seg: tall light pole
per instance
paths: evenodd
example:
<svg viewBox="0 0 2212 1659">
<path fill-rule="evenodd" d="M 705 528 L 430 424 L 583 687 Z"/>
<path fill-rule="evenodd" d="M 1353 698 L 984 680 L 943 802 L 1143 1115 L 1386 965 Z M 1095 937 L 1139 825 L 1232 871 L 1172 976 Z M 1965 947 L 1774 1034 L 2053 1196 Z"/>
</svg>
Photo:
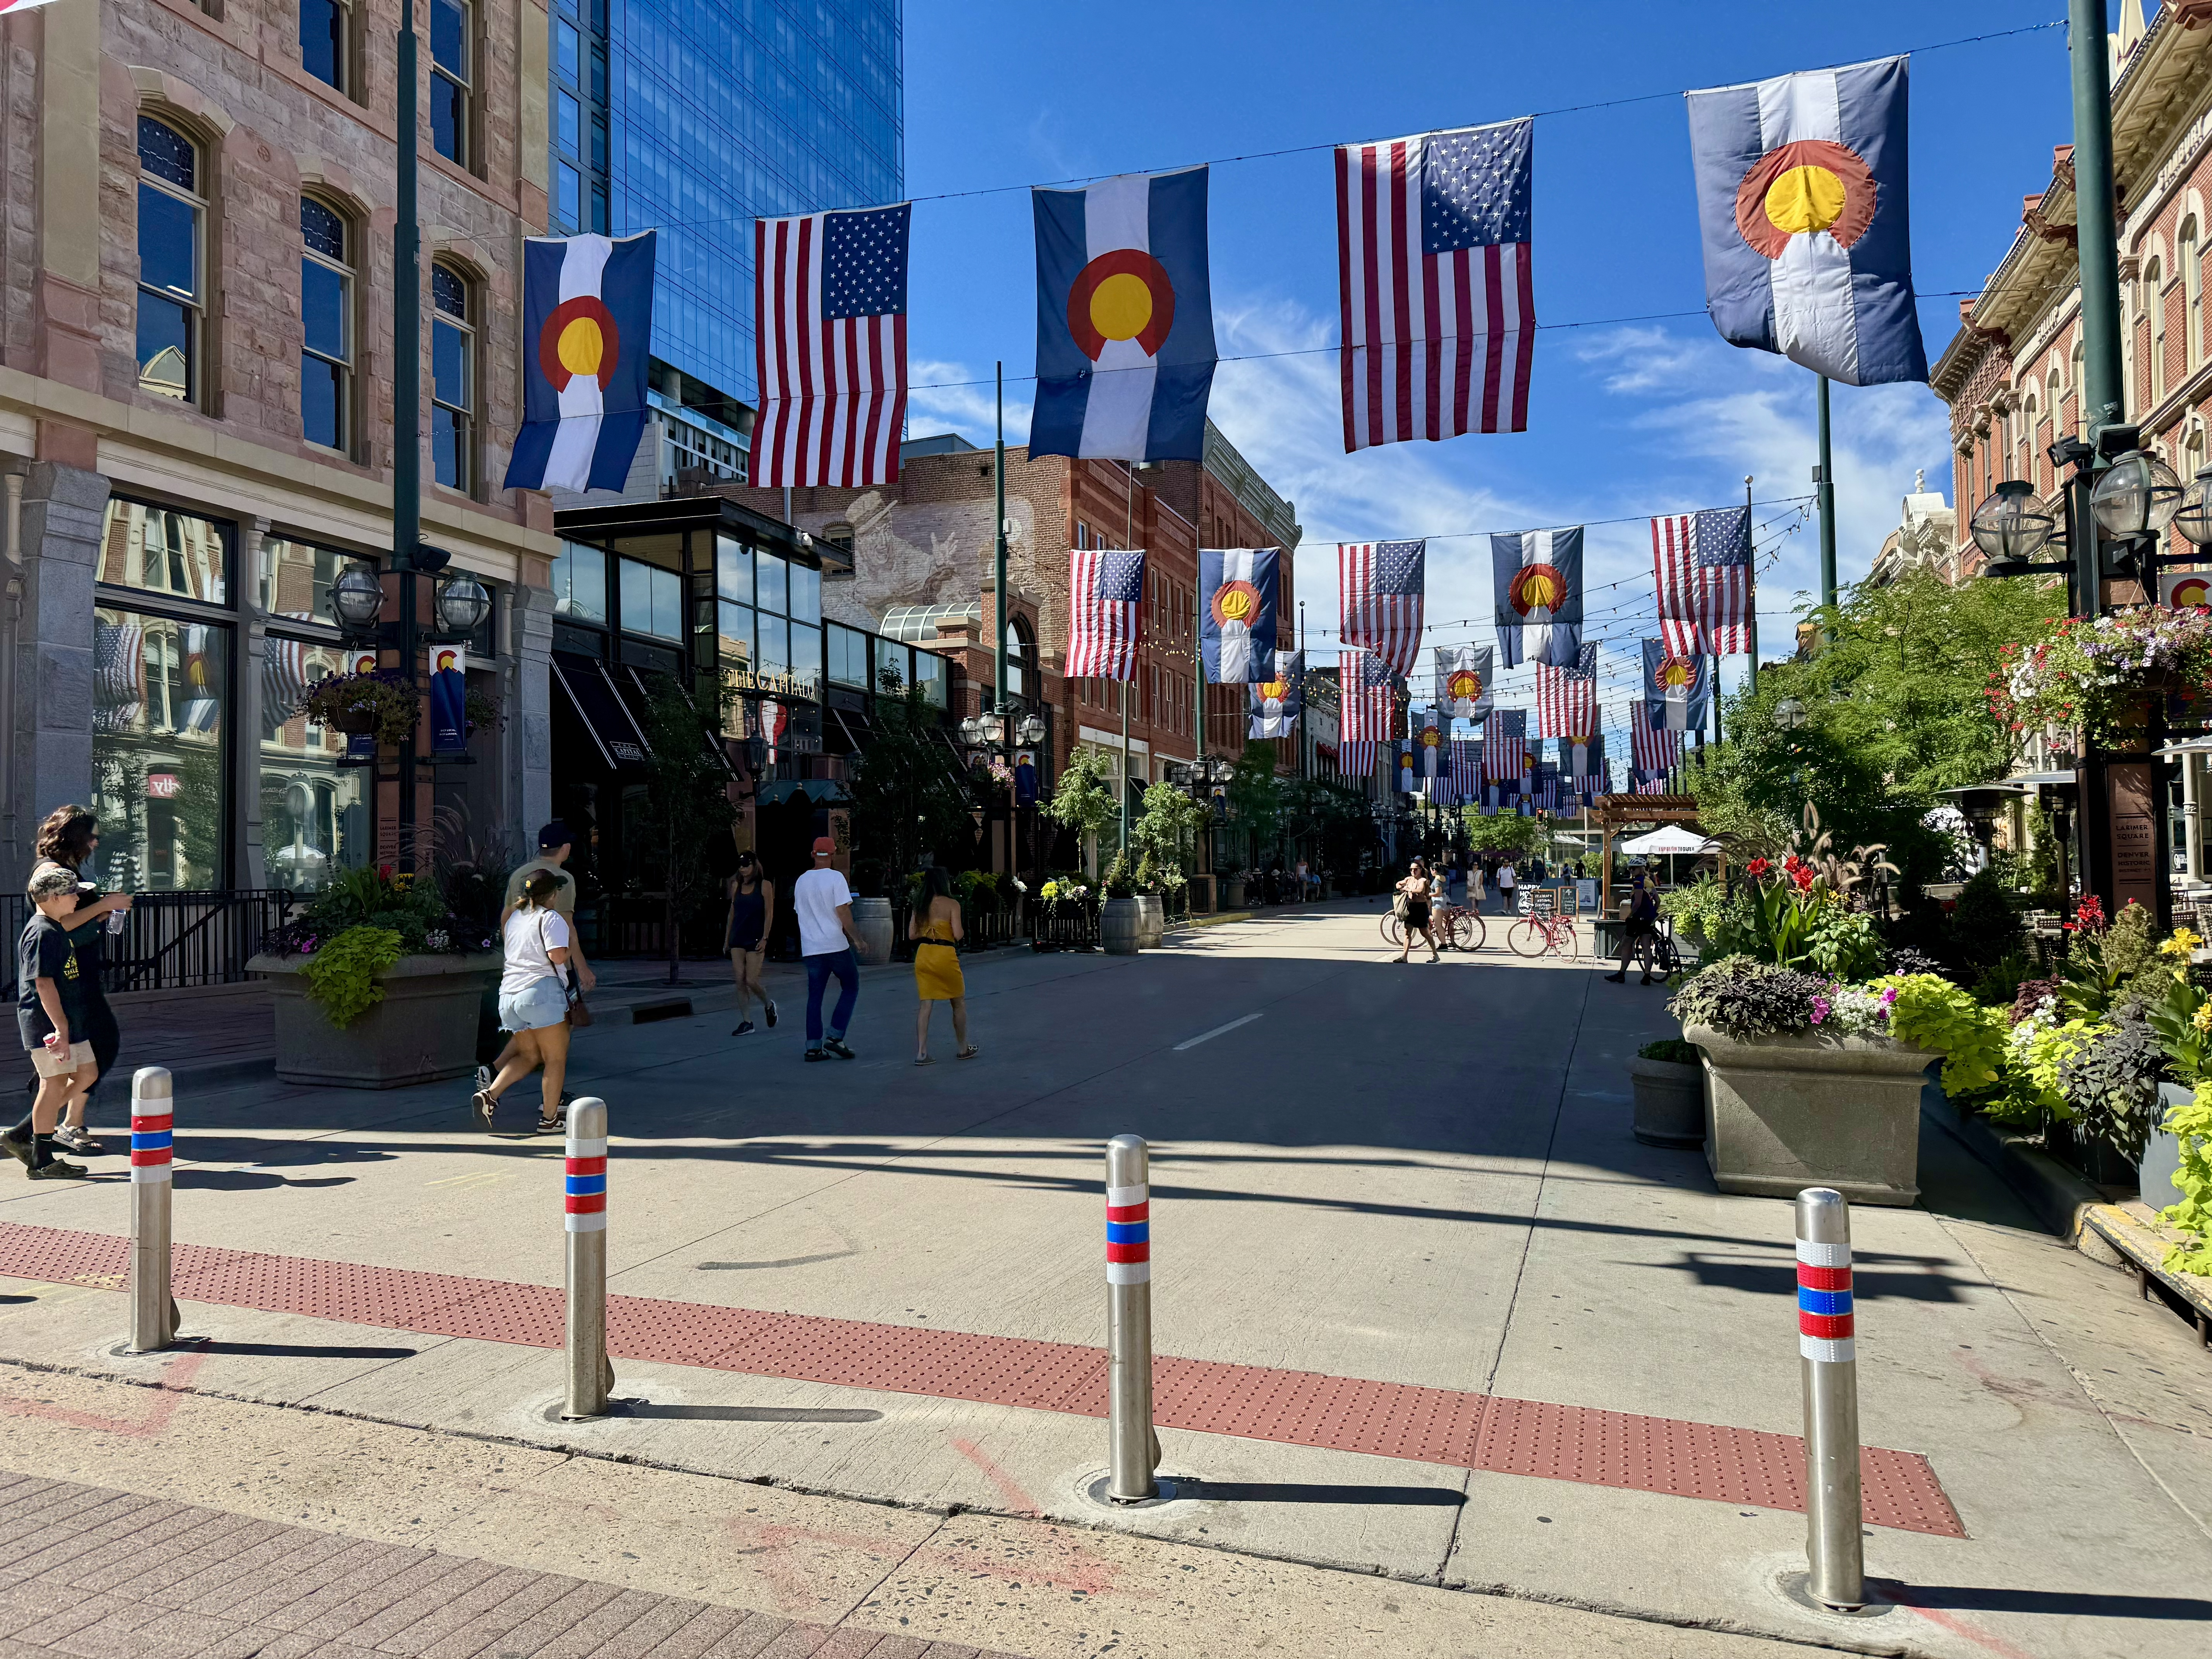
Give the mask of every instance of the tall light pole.
<svg viewBox="0 0 2212 1659">
<path fill-rule="evenodd" d="M 1832 465 L 1829 380 L 1825 375 L 1817 377 L 1818 459 L 1815 477 L 1820 526 L 1820 579 L 1823 605 L 1832 608 L 1836 604 L 1838 587 Z M 2102 33 L 2099 35 L 2100 51 Z"/>
<path fill-rule="evenodd" d="M 1754 544 L 1748 550 L 1746 574 L 1746 616 L 1747 635 L 1749 684 L 1755 695 L 1759 665 L 1755 557 L 1756 551 Z M 1745 477 L 1747 544 L 1752 541 L 1750 516 L 1753 504 L 1753 476 Z"/>
<path fill-rule="evenodd" d="M 2087 439 L 2094 446 L 2101 428 L 2123 420 L 2123 376 L 2106 7 L 2103 0 L 2069 0 L 2069 33 L 2073 98 L 2077 238 L 2083 353 L 2083 412 Z"/>
<path fill-rule="evenodd" d="M 397 142 L 393 356 L 392 568 L 398 582 L 398 643 L 403 687 L 411 702 L 417 692 L 416 553 L 420 539 L 421 476 L 420 407 L 421 328 L 417 134 L 418 38 L 415 26 L 415 0 L 402 0 L 397 58 L 398 91 Z M 417 772 L 416 733 L 411 730 L 401 744 L 398 806 L 398 864 L 410 871 L 415 868 Z"/>
</svg>

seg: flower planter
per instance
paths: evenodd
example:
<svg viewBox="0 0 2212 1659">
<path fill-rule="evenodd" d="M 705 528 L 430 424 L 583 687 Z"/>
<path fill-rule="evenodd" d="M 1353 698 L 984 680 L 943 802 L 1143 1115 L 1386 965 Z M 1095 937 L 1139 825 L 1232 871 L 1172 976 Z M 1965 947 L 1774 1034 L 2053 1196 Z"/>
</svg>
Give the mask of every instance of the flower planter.
<svg viewBox="0 0 2212 1659">
<path fill-rule="evenodd" d="M 1853 1202 L 1905 1206 L 1916 1201 L 1920 1101 L 1924 1074 L 1937 1055 L 1883 1036 L 1832 1037 L 1805 1034 L 1735 1041 L 1710 1028 L 1692 1024 L 1683 1036 L 1703 1050 L 1706 1084 L 1705 1150 L 1717 1184 L 1722 1191 L 1790 1198 L 1810 1186 L 1831 1186 Z"/>
<path fill-rule="evenodd" d="M 1701 1146 L 1705 1138 L 1705 1078 L 1701 1066 L 1636 1058 L 1628 1061 L 1634 1100 L 1633 1133 L 1638 1140 L 1655 1146 L 1678 1147 Z"/>
<path fill-rule="evenodd" d="M 2182 1193 L 2172 1182 L 2180 1167 L 2180 1137 L 2154 1124 L 2147 1139 L 2138 1168 L 2138 1188 L 2140 1200 L 2157 1210 L 2181 1201 Z M 2160 1124 L 2172 1108 L 2191 1104 L 2195 1091 L 2185 1085 L 2160 1084 L 2158 1117 Z"/>
<path fill-rule="evenodd" d="M 1232 876 L 1224 879 L 1222 884 L 1224 890 L 1223 909 L 1232 911 L 1243 908 L 1246 902 L 1244 878 L 1240 876 Z"/>
<path fill-rule="evenodd" d="M 1145 948 L 1156 948 L 1164 942 L 1165 923 L 1164 898 L 1158 895 L 1138 895 L 1135 899 L 1140 921 L 1140 945 Z"/>
<path fill-rule="evenodd" d="M 312 956 L 257 954 L 246 963 L 247 971 L 268 976 L 275 1018 L 276 1076 L 286 1082 L 381 1090 L 467 1075 L 476 1064 L 479 1010 L 483 992 L 496 981 L 503 963 L 499 954 L 404 956 L 378 977 L 386 996 L 343 1029 L 332 1025 L 320 1005 L 308 997 L 304 969 Z"/>
<path fill-rule="evenodd" d="M 1101 948 L 1108 954 L 1136 954 L 1141 949 L 1142 925 L 1138 902 L 1133 898 L 1109 898 L 1102 906 L 1100 923 Z"/>
<path fill-rule="evenodd" d="M 854 897 L 851 904 L 854 923 L 861 942 L 856 954 L 860 963 L 866 965 L 880 965 L 890 962 L 894 946 L 894 923 L 891 903 L 888 897 Z"/>
</svg>

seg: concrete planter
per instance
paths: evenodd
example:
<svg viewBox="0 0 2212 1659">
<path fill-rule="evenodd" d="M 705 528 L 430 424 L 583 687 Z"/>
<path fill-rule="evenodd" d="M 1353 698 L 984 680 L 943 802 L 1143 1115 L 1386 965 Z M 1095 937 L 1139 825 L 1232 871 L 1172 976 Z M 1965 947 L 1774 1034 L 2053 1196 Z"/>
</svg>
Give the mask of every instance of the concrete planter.
<svg viewBox="0 0 2212 1659">
<path fill-rule="evenodd" d="M 276 1075 L 283 1081 L 352 1088 L 386 1089 L 467 1075 L 475 1066 L 481 998 L 502 971 L 502 957 L 487 953 L 465 956 L 422 954 L 403 957 L 379 978 L 386 997 L 343 1029 L 333 1026 L 319 1004 L 308 998 L 303 969 L 312 957 L 257 955 L 246 964 L 248 971 L 268 976 L 275 1019 Z"/>
<path fill-rule="evenodd" d="M 1920 1097 L 1925 1072 L 1936 1055 L 1888 1037 L 1791 1035 L 1737 1042 L 1703 1026 L 1691 1026 L 1683 1036 L 1703 1050 L 1706 1082 L 1705 1152 L 1716 1183 L 1723 1191 L 1789 1198 L 1809 1186 L 1831 1186 L 1853 1202 L 1906 1206 L 1916 1201 Z"/>
<path fill-rule="evenodd" d="M 1100 939 L 1102 950 L 1109 954 L 1137 954 L 1142 945 L 1142 923 L 1138 901 L 1133 898 L 1109 898 L 1102 907 L 1100 919 Z"/>
<path fill-rule="evenodd" d="M 1705 1079 L 1701 1066 L 1636 1058 L 1628 1061 L 1634 1100 L 1633 1133 L 1638 1140 L 1655 1146 L 1687 1147 L 1702 1146 L 1705 1137 Z"/>
<path fill-rule="evenodd" d="M 1162 896 L 1139 894 L 1135 898 L 1140 921 L 1140 945 L 1145 948 L 1156 948 L 1163 944 L 1164 934 L 1164 902 Z"/>
<path fill-rule="evenodd" d="M 1232 876 L 1223 880 L 1224 895 L 1222 902 L 1224 910 L 1235 910 L 1243 908 L 1246 902 L 1246 883 L 1242 876 Z"/>
<path fill-rule="evenodd" d="M 894 946 L 894 923 L 890 900 L 885 897 L 854 898 L 850 904 L 855 927 L 861 942 L 856 952 L 859 961 L 866 965 L 881 965 L 890 961 Z"/>
<path fill-rule="evenodd" d="M 2154 1124 L 2147 1139 L 2137 1171 L 2140 1200 L 2156 1210 L 2179 1202 L 2183 1194 L 2172 1182 L 2180 1166 L 2180 1137 Z M 2172 1107 L 2190 1105 L 2195 1095 L 2190 1087 L 2172 1084 L 2160 1085 L 2159 1123 Z"/>
</svg>

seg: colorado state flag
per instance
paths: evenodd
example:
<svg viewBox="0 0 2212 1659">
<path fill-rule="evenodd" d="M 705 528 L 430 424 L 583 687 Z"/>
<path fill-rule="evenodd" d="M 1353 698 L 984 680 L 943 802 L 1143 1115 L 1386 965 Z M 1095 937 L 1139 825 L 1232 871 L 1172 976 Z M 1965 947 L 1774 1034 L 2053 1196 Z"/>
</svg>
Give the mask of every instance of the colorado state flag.
<svg viewBox="0 0 2212 1659">
<path fill-rule="evenodd" d="M 1660 639 L 1646 638 L 1641 641 L 1644 666 L 1643 697 L 1648 726 L 1654 730 L 1683 732 L 1700 730 L 1708 718 L 1713 688 L 1712 666 L 1716 659 L 1702 655 L 1686 655 L 1668 650 Z"/>
<path fill-rule="evenodd" d="M 624 484 L 645 425 L 656 233 L 649 231 L 618 240 L 589 234 L 565 239 L 531 238 L 526 240 L 523 349 L 525 412 L 503 486 L 511 489 L 619 489 Z"/>
<path fill-rule="evenodd" d="M 1202 166 L 1166 173 L 1121 175 L 1081 189 L 1033 191 L 1038 282 L 1037 392 L 1028 453 L 1133 461 L 1167 459 L 1202 459 L 1206 410 L 1218 354 L 1212 322 L 1206 234 L 1207 168 Z"/>
</svg>

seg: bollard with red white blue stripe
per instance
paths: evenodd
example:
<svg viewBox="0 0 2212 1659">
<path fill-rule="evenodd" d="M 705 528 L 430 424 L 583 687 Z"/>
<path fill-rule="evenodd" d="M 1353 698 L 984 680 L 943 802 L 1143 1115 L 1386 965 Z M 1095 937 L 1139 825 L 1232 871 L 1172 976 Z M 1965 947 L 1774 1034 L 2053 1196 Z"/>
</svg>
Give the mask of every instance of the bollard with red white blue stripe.
<svg viewBox="0 0 2212 1659">
<path fill-rule="evenodd" d="M 131 1272 L 131 1304 L 129 1348 L 135 1352 L 155 1352 L 170 1347 L 178 1329 L 177 1310 L 172 1295 L 172 1169 L 173 1155 L 173 1106 L 172 1077 L 164 1067 L 142 1067 L 134 1073 L 131 1087 L 131 1171 L 132 1199 Z"/>
<path fill-rule="evenodd" d="M 598 1097 L 580 1097 L 568 1105 L 564 1180 L 564 1225 L 566 1238 L 566 1309 L 564 1340 L 567 1377 L 563 1418 L 581 1419 L 604 1416 L 614 1378 L 606 1352 L 606 1215 L 608 1129 L 606 1104 Z"/>
<path fill-rule="evenodd" d="M 1864 1605 L 1863 1513 L 1856 1368 L 1856 1336 L 1849 1208 L 1844 1195 L 1832 1188 L 1814 1188 L 1800 1192 L 1796 1206 L 1798 1324 L 1807 1454 L 1808 1589 L 1814 1599 L 1832 1608 L 1855 1609 Z"/>
<path fill-rule="evenodd" d="M 1155 1474 L 1159 1456 L 1153 1421 L 1148 1145 L 1141 1137 L 1124 1134 L 1107 1143 L 1107 1220 L 1108 1344 L 1109 1360 L 1109 1465 L 1105 1492 L 1111 1500 L 1124 1503 L 1142 1502 L 1159 1495 Z"/>
</svg>

